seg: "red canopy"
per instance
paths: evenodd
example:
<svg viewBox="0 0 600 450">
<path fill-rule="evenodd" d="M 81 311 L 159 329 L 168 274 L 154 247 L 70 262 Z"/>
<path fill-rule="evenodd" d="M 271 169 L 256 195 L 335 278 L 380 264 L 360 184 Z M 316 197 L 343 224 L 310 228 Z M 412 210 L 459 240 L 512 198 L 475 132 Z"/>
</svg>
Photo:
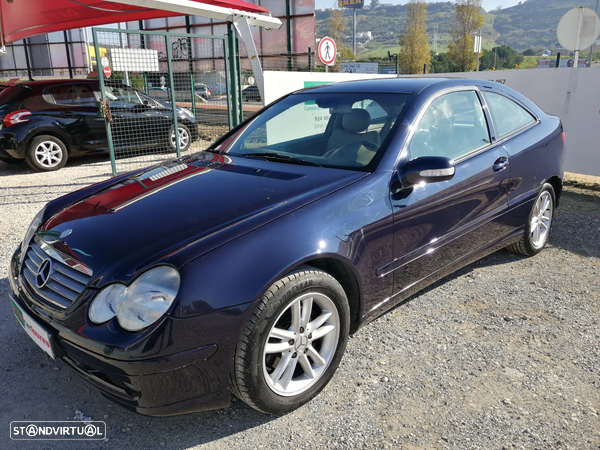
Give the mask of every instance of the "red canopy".
<svg viewBox="0 0 600 450">
<path fill-rule="evenodd" d="M 112 23 L 134 21 L 182 15 L 180 13 L 96 0 L 13 0 L 12 2 L 4 1 L 0 2 L 1 24 L 5 44 L 11 43 L 24 38 L 40 34 L 76 28 L 86 27 Z M 234 9 L 254 13 L 268 13 L 269 9 L 241 0 L 193 0 L 194 2 Z"/>
</svg>

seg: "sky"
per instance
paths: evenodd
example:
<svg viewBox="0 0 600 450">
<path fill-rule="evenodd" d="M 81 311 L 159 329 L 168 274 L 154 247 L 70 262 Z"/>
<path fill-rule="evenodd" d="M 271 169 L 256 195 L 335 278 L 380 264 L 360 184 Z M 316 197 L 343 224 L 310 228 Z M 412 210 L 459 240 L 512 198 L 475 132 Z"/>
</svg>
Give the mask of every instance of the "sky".
<svg viewBox="0 0 600 450">
<path fill-rule="evenodd" d="M 492 10 L 499 6 L 505 8 L 516 5 L 521 0 L 483 0 L 482 5 L 485 10 L 488 11 Z M 334 0 L 316 0 L 316 9 L 326 8 L 330 8 L 337 2 Z M 400 4 L 406 4 L 410 0 L 380 0 L 380 3 L 387 4 L 385 3 Z M 366 5 L 370 4 L 370 0 L 365 0 Z M 428 0 L 428 2 L 433 2 L 437 0 Z M 440 0 L 443 1 L 453 1 L 451 0 Z"/>
</svg>

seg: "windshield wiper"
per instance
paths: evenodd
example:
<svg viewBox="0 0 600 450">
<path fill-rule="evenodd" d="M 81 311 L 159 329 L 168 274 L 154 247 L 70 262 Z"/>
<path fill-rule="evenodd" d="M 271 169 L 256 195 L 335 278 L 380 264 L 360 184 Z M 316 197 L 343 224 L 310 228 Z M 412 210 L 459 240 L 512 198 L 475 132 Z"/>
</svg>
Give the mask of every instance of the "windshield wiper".
<svg viewBox="0 0 600 450">
<path fill-rule="evenodd" d="M 289 163 L 293 164 L 313 166 L 324 167 L 316 162 L 303 160 L 295 157 L 274 153 L 262 152 L 253 153 L 239 154 L 234 156 L 248 157 L 251 158 L 263 159 L 272 161 Z"/>
</svg>

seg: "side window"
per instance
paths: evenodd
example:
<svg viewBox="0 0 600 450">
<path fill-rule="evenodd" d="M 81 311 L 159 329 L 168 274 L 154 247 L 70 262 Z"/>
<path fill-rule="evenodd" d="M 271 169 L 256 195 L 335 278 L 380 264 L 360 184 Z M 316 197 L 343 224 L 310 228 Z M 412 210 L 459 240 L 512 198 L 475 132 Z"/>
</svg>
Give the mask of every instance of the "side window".
<svg viewBox="0 0 600 450">
<path fill-rule="evenodd" d="M 509 135 L 535 122 L 535 118 L 515 102 L 499 94 L 487 92 L 483 92 L 483 95 L 490 111 L 496 130 L 497 135 L 496 138 L 500 139 Z"/>
<path fill-rule="evenodd" d="M 53 86 L 48 91 L 50 95 L 45 98 L 58 105 L 71 106 L 95 106 L 96 98 L 93 92 L 88 86 L 80 84 L 63 84 L 59 85 Z"/>
<path fill-rule="evenodd" d="M 434 100 L 425 113 L 418 125 L 409 145 L 409 151 L 412 159 L 425 156 L 441 156 L 453 159 L 457 159 L 489 144 L 490 140 L 486 120 L 479 99 L 474 91 L 462 91 L 445 95 Z"/>
<path fill-rule="evenodd" d="M 105 97 L 111 102 L 111 106 L 115 107 L 126 108 L 132 108 L 136 105 L 142 104 L 135 91 L 129 89 L 123 88 L 116 86 L 105 86 Z"/>
</svg>

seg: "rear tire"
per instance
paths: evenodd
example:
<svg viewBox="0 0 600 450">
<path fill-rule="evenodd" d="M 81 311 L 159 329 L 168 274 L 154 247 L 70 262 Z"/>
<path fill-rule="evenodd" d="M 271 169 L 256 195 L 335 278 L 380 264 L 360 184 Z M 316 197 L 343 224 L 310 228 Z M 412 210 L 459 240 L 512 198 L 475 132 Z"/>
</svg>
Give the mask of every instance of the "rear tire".
<svg viewBox="0 0 600 450">
<path fill-rule="evenodd" d="M 555 192 L 551 184 L 545 183 L 535 201 L 525 226 L 524 234 L 518 242 L 507 247 L 507 250 L 513 253 L 529 256 L 533 256 L 541 251 L 547 243 L 553 220 L 556 202 Z"/>
<path fill-rule="evenodd" d="M 68 158 L 68 153 L 65 144 L 59 139 L 50 135 L 41 135 L 33 138 L 26 151 L 26 162 L 31 168 L 37 171 L 53 171 L 58 170 L 65 166 Z"/>
<path fill-rule="evenodd" d="M 328 383 L 338 366 L 344 353 L 349 332 L 350 314 L 347 298 L 343 289 L 335 279 L 325 272 L 303 265 L 271 286 L 257 304 L 244 329 L 236 349 L 230 375 L 231 390 L 236 396 L 253 408 L 266 413 L 279 414 L 294 410 L 314 398 Z"/>
</svg>

